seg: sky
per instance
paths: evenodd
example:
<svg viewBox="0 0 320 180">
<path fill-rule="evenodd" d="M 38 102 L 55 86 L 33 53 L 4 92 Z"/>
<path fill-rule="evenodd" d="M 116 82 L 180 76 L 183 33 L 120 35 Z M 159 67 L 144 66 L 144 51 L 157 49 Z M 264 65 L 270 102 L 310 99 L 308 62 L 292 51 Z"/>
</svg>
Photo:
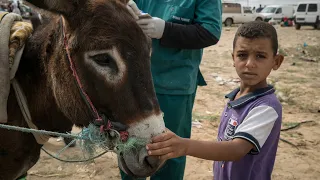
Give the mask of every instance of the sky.
<svg viewBox="0 0 320 180">
<path fill-rule="evenodd" d="M 273 5 L 290 4 L 298 4 L 298 2 L 309 1 L 320 1 L 320 0 L 223 0 L 221 1 L 231 2 L 235 2 L 240 3 L 244 5 L 248 5 L 247 4 L 249 1 L 249 6 L 259 6 L 259 4 L 266 5 Z"/>
</svg>

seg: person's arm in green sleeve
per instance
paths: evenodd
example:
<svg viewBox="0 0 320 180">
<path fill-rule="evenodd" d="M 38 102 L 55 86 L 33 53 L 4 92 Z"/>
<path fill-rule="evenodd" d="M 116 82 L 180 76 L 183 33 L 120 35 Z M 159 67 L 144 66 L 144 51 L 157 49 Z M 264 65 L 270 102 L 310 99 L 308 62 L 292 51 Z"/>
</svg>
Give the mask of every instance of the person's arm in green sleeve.
<svg viewBox="0 0 320 180">
<path fill-rule="evenodd" d="M 172 48 L 191 49 L 199 49 L 213 45 L 217 43 L 220 39 L 222 22 L 221 21 L 221 0 L 197 0 L 196 5 L 194 24 L 188 25 L 183 25 L 175 23 L 166 22 L 163 35 L 160 41 L 161 45 Z"/>
</svg>

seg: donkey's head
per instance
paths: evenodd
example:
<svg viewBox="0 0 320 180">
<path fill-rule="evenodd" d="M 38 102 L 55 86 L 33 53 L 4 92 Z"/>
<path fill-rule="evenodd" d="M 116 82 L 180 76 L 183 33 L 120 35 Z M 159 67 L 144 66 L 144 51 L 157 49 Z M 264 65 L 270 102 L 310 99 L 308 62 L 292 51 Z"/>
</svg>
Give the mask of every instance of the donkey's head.
<svg viewBox="0 0 320 180">
<path fill-rule="evenodd" d="M 29 2 L 43 9 L 62 15 L 63 19 L 63 23 L 57 24 L 57 27 L 61 26 L 66 29 L 66 34 L 71 57 L 84 90 L 97 110 L 112 121 L 119 122 L 128 126 L 129 137 L 145 138 L 148 142 L 154 136 L 161 133 L 165 130 L 162 114 L 159 107 L 153 86 L 150 68 L 150 42 L 136 23 L 127 10 L 125 5 L 128 0 L 42 0 L 44 1 L 29 0 Z M 92 118 L 84 103 L 72 104 L 74 98 L 78 98 L 74 95 L 79 92 L 72 82 L 69 83 L 69 90 L 62 86 L 59 80 L 53 81 L 55 100 L 65 115 L 77 125 L 85 126 L 92 122 Z M 131 175 L 141 177 L 149 176 L 159 168 L 160 164 L 158 158 L 148 157 L 144 146 L 139 149 L 133 148 L 126 153 L 119 156 L 119 165 L 126 172 Z M 57 76 L 58 72 L 52 74 L 53 79 L 62 78 Z M 61 54 L 66 57 L 65 50 L 61 48 Z M 71 108 L 79 108 L 75 110 Z"/>
</svg>

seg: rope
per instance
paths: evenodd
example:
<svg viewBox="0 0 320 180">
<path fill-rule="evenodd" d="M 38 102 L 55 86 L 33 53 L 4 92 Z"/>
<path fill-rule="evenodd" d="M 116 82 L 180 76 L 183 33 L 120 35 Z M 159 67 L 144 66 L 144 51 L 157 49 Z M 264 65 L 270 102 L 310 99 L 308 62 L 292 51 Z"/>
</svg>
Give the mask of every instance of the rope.
<svg viewBox="0 0 320 180">
<path fill-rule="evenodd" d="M 84 162 L 91 161 L 95 159 L 100 157 L 106 153 L 110 151 L 105 151 L 98 155 L 84 160 L 64 160 L 60 158 L 57 158 L 59 157 L 53 155 L 46 150 L 46 149 L 43 148 L 41 149 L 51 157 L 57 160 L 68 163 L 79 163 Z"/>
<path fill-rule="evenodd" d="M 88 105 L 89 103 L 89 106 L 93 113 L 96 117 L 95 117 L 97 121 L 102 121 L 102 119 L 99 114 L 95 107 L 94 106 L 91 100 L 85 91 L 84 92 L 83 86 L 78 75 L 75 67 L 73 63 L 71 55 L 69 49 L 68 38 L 66 34 L 66 29 L 65 23 L 63 18 L 61 16 L 62 23 L 62 27 L 64 42 L 65 48 L 67 55 L 69 64 L 75 78 L 76 82 L 77 85 L 80 90 L 80 92 L 82 96 L 85 100 Z"/>
<path fill-rule="evenodd" d="M 20 131 L 26 133 L 39 133 L 52 136 L 59 136 L 65 138 L 74 138 L 71 142 L 56 153 L 55 154 L 48 152 L 44 147 L 40 148 L 51 157 L 60 161 L 72 163 L 83 162 L 91 161 L 103 155 L 108 152 L 114 152 L 119 155 L 120 154 L 124 154 L 131 150 L 135 148 L 143 147 L 148 141 L 144 139 L 133 137 L 124 142 L 121 139 L 122 134 L 112 128 L 108 133 L 101 133 L 100 129 L 93 124 L 89 124 L 88 128 L 84 128 L 81 132 L 77 134 L 65 133 L 61 133 L 43 130 L 40 130 L 28 128 L 14 126 L 2 124 L 0 124 L 0 128 L 11 130 Z M 75 140 L 79 140 L 79 146 L 83 154 L 83 158 L 81 160 L 77 160 L 63 159 L 59 157 L 63 151 L 64 152 Z"/>
<path fill-rule="evenodd" d="M 28 128 L 14 126 L 2 124 L 0 124 L 0 128 L 11 130 L 18 131 L 26 133 L 36 133 L 43 134 L 51 136 L 59 136 L 65 138 L 73 138 L 74 140 L 72 141 L 58 152 L 55 156 L 43 147 L 41 149 L 47 154 L 51 157 L 62 162 L 73 163 L 85 162 L 94 160 L 95 159 L 102 156 L 103 155 L 108 152 L 112 152 L 112 150 L 106 149 L 105 149 L 100 153 L 99 154 L 92 157 L 89 157 L 85 159 L 81 160 L 67 160 L 59 158 L 59 155 L 69 147 L 76 139 L 85 140 L 96 141 L 94 137 L 92 137 L 92 135 L 85 133 L 89 133 L 85 130 L 83 131 L 78 134 L 62 133 L 55 132 L 43 130 L 40 130 Z M 119 138 L 120 135 L 121 134 L 117 134 Z M 117 133 L 116 131 L 113 132 Z"/>
<path fill-rule="evenodd" d="M 51 136 L 60 136 L 64 138 L 82 139 L 83 140 L 91 140 L 87 137 L 85 137 L 73 134 L 65 133 L 51 132 L 53 131 L 40 130 L 28 128 L 14 126 L 2 124 L 0 124 L 0 128 L 3 128 L 8 130 L 12 130 L 19 131 L 27 133 L 36 133 L 43 134 Z"/>
</svg>

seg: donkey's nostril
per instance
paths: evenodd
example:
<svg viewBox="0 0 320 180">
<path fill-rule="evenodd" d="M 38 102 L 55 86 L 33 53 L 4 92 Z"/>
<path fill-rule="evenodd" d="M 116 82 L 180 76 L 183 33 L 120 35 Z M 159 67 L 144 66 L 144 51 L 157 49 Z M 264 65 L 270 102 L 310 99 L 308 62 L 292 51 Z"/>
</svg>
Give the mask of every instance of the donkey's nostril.
<svg viewBox="0 0 320 180">
<path fill-rule="evenodd" d="M 160 166 L 160 161 L 158 157 L 156 156 L 147 156 L 145 159 L 146 163 L 152 168 L 158 168 L 159 164 Z"/>
<path fill-rule="evenodd" d="M 154 111 L 154 102 L 153 104 L 152 100 L 145 98 L 147 99 L 142 99 L 140 103 L 141 103 L 140 105 L 140 109 L 144 112 L 143 113 L 149 114 L 148 115 Z"/>
<path fill-rule="evenodd" d="M 159 165 L 161 164 L 160 159 L 156 156 L 149 156 L 147 150 L 144 148 L 140 151 L 139 156 L 139 162 L 143 164 L 143 165 L 148 167 L 149 168 L 154 169 L 152 170 L 158 169 Z"/>
</svg>

